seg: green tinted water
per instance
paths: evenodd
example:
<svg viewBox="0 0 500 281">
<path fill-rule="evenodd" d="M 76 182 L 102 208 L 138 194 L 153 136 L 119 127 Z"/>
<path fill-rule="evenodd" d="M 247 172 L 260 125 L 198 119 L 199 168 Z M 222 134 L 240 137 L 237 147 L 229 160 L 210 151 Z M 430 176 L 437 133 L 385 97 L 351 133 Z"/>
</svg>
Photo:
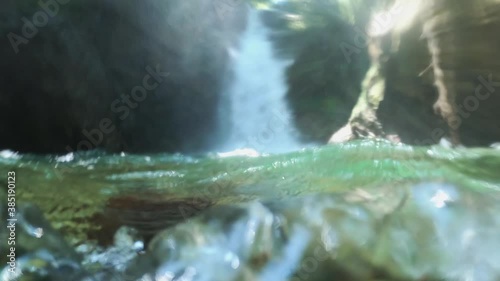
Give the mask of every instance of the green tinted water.
<svg viewBox="0 0 500 281">
<path fill-rule="evenodd" d="M 73 243 L 88 240 L 87 234 L 98 231 L 102 228 L 100 216 L 109 205 L 119 206 L 121 211 L 126 210 L 131 198 L 138 198 L 141 205 L 153 204 L 186 198 L 197 198 L 211 203 L 205 205 L 218 205 L 249 201 L 256 199 L 280 200 L 295 196 L 319 192 L 335 192 L 411 185 L 422 182 L 450 183 L 456 186 L 492 194 L 500 191 L 500 151 L 491 149 L 448 149 L 440 147 L 412 147 L 381 142 L 364 141 L 341 145 L 312 148 L 288 154 L 253 157 L 240 156 L 221 158 L 215 154 L 191 156 L 160 154 L 154 155 L 109 155 L 97 152 L 59 157 L 51 156 L 14 155 L 4 152 L 0 160 L 0 175 L 5 183 L 8 170 L 16 172 L 18 202 L 32 202 L 37 204 L 56 228 L 66 234 Z"/>
</svg>

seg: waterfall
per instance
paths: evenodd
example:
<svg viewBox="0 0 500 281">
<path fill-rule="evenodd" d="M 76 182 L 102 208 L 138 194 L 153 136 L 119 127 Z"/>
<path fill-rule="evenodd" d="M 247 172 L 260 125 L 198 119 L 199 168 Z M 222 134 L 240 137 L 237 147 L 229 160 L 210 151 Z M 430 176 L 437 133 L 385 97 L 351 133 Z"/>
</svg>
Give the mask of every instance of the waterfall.
<svg viewBox="0 0 500 281">
<path fill-rule="evenodd" d="M 224 150 L 250 149 L 265 153 L 279 153 L 297 150 L 300 146 L 294 135 L 295 130 L 285 99 L 287 88 L 285 77 L 285 71 L 290 62 L 276 57 L 273 52 L 272 42 L 268 38 L 268 30 L 261 21 L 259 13 L 254 10 L 250 10 L 246 31 L 242 35 L 238 49 L 230 51 L 232 59 L 233 76 L 226 90 L 226 95 L 229 101 L 230 110 L 229 114 L 230 131 L 228 140 L 224 146 Z"/>
</svg>

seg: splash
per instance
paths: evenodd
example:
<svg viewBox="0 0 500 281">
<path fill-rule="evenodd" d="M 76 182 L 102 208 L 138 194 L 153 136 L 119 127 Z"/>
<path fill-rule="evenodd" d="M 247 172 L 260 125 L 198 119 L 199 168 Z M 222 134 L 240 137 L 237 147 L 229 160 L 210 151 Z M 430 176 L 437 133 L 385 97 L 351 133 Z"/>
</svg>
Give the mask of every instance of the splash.
<svg viewBox="0 0 500 281">
<path fill-rule="evenodd" d="M 273 47 L 267 36 L 267 28 L 262 24 L 258 11 L 250 10 L 247 28 L 241 39 L 239 49 L 230 51 L 233 62 L 234 77 L 227 89 L 226 94 L 229 100 L 230 114 L 230 135 L 222 150 L 227 151 L 248 148 L 264 153 L 279 153 L 297 150 L 300 146 L 294 135 L 294 127 L 290 117 L 290 113 L 285 100 L 285 94 L 287 90 L 285 78 L 285 71 L 290 62 L 276 57 L 273 53 Z"/>
</svg>

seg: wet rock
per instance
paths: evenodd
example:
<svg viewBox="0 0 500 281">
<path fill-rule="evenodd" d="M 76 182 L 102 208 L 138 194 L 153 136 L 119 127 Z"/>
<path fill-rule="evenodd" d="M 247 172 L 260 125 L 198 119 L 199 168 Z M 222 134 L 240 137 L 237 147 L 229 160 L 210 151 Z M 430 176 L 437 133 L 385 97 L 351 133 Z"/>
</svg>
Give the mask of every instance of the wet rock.
<svg viewBox="0 0 500 281">
<path fill-rule="evenodd" d="M 93 244 L 83 244 L 77 247 L 77 250 L 84 258 L 81 265 L 89 272 L 89 276 L 85 279 L 81 280 L 94 281 L 125 281 L 132 280 L 125 272 L 130 265 L 132 260 L 142 253 L 144 250 L 144 241 L 137 230 L 129 227 L 122 227 L 114 234 L 114 243 L 106 248 L 101 247 Z"/>
<path fill-rule="evenodd" d="M 498 195 L 462 189 L 451 185 L 429 183 L 411 187 L 397 186 L 375 190 L 358 190 L 344 194 L 314 195 L 276 203 L 263 204 L 256 202 L 239 206 L 218 208 L 201 217 L 163 232 L 156 236 L 149 246 L 147 255 L 139 258 L 128 272 L 131 276 L 145 280 L 257 280 L 371 280 L 497 280 L 500 276 L 500 241 L 496 238 L 500 227 L 498 216 Z"/>
<path fill-rule="evenodd" d="M 51 226 L 43 217 L 41 211 L 36 207 L 30 204 L 21 204 L 16 206 L 15 223 L 15 228 L 12 228 L 14 235 L 12 236 L 10 229 L 0 232 L 0 236 L 1 242 L 0 247 L 2 254 L 0 260 L 2 267 L 0 274 L 0 279 L 7 281 L 15 281 L 48 280 L 55 281 L 78 280 L 86 275 L 80 264 L 81 260 L 74 250 L 67 244 L 63 236 L 56 232 Z M 7 202 L 5 194 L 3 192 L 0 196 L 0 217 L 3 223 L 11 218 L 4 203 Z M 8 244 L 8 237 L 14 237 L 15 244 Z M 15 260 L 9 257 L 4 253 L 15 254 Z M 14 262 L 11 267 L 10 262 Z"/>
</svg>

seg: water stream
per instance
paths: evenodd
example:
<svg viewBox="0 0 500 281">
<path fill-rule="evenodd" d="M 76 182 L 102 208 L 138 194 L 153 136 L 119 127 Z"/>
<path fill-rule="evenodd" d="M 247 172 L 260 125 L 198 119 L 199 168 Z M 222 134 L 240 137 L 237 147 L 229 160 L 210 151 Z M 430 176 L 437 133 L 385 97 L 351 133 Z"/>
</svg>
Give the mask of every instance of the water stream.
<svg viewBox="0 0 500 281">
<path fill-rule="evenodd" d="M 165 154 L 143 155 L 124 154 L 110 155 L 98 151 L 61 157 L 25 155 L 3 152 L 0 158 L 0 175 L 15 170 L 17 178 L 19 210 L 17 231 L 19 261 L 18 268 L 24 269 L 25 280 L 202 280 L 321 280 L 332 275 L 343 276 L 341 280 L 370 280 L 374 275 L 386 280 L 500 280 L 499 252 L 490 249 L 500 249 L 500 222 L 498 218 L 500 194 L 500 151 L 489 149 L 449 149 L 440 147 L 418 148 L 381 142 L 363 141 L 348 144 L 307 149 L 293 153 L 253 157 L 239 156 L 222 158 L 212 154 L 195 157 Z M 139 232 L 117 228 L 121 225 L 128 225 Z M 42 210 L 27 206 L 28 202 L 35 202 Z M 80 245 L 76 250 L 64 242 L 61 233 L 71 245 Z M 146 249 L 142 248 L 153 235 L 157 235 Z M 43 214 L 53 226 L 41 219 Z M 2 211 L 2 220 L 8 215 Z"/>
<path fill-rule="evenodd" d="M 267 38 L 268 31 L 261 21 L 259 13 L 254 10 L 250 10 L 246 30 L 242 35 L 239 46 L 231 51 L 234 74 L 233 79 L 226 91 L 230 105 L 230 122 L 231 126 L 229 139 L 223 147 L 222 151 L 230 151 L 238 149 L 251 149 L 264 153 L 276 153 L 296 150 L 300 147 L 294 135 L 294 128 L 285 99 L 287 88 L 285 77 L 285 71 L 290 62 L 276 57 L 274 53 L 272 42 Z"/>
</svg>

